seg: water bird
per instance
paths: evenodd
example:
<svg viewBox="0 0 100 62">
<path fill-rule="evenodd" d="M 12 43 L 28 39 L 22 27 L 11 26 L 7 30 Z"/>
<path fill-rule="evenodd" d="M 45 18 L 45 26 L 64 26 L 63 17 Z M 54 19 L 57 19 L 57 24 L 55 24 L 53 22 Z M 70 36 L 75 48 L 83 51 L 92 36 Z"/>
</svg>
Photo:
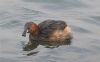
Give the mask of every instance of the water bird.
<svg viewBox="0 0 100 62">
<path fill-rule="evenodd" d="M 23 30 L 22 36 L 24 36 L 25 37 L 27 32 L 28 34 L 29 32 L 29 40 L 28 44 L 33 44 L 34 42 L 37 46 L 37 43 L 44 44 L 53 45 L 57 44 L 55 45 L 66 44 L 70 43 L 71 39 L 73 38 L 71 29 L 67 24 L 65 21 L 59 20 L 53 20 L 47 19 L 49 20 L 44 20 L 44 21 L 38 24 L 37 24 L 33 22 L 27 22 L 24 27 L 24 32 Z"/>
</svg>

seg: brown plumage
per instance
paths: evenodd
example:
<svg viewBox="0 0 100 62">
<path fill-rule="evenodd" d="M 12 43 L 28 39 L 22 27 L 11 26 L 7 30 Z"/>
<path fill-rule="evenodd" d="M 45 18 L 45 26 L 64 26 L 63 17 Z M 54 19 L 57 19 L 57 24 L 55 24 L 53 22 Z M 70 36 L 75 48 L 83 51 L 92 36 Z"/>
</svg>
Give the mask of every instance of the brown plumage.
<svg viewBox="0 0 100 62">
<path fill-rule="evenodd" d="M 64 21 L 58 20 L 54 21 L 56 20 L 46 20 L 42 22 L 38 24 L 38 25 L 33 22 L 28 22 L 25 24 L 24 31 L 22 35 L 22 36 L 26 36 L 26 32 L 28 31 L 29 35 L 29 42 L 34 43 L 34 40 L 36 42 L 40 42 L 41 44 L 41 42 L 56 43 L 62 43 L 70 41 L 72 38 L 72 33 L 70 28 Z"/>
</svg>

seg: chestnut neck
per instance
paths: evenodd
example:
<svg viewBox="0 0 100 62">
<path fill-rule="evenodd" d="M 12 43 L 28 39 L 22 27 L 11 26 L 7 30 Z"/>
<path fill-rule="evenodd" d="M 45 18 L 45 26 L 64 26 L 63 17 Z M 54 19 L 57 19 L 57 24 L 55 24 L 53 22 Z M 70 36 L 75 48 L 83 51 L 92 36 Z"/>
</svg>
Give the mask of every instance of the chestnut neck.
<svg viewBox="0 0 100 62">
<path fill-rule="evenodd" d="M 39 27 L 37 27 L 37 31 L 33 33 L 28 33 L 33 36 L 38 36 L 39 32 Z M 38 26 L 38 25 L 37 24 L 37 26 Z"/>
</svg>

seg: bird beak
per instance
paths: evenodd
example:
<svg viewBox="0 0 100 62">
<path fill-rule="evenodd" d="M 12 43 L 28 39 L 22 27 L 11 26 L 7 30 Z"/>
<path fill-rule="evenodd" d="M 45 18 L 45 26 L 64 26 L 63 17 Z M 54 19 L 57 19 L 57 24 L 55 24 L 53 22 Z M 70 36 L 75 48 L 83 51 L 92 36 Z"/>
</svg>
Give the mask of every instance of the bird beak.
<svg viewBox="0 0 100 62">
<path fill-rule="evenodd" d="M 22 34 L 23 37 L 26 37 L 27 28 L 25 27 L 24 26 L 24 30 Z"/>
<path fill-rule="evenodd" d="M 25 30 L 22 34 L 23 37 L 26 37 L 26 32 Z"/>
</svg>

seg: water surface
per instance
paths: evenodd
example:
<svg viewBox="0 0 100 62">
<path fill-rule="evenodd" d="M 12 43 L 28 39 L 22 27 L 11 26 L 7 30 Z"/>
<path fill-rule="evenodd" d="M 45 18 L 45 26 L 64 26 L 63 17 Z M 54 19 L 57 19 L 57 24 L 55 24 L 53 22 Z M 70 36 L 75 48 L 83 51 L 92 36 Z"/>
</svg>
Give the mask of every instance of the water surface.
<svg viewBox="0 0 100 62">
<path fill-rule="evenodd" d="M 100 41 L 100 20 L 100 1 L 98 0 L 0 0 L 0 39 L 0 62 L 100 62 Z M 34 21 L 32 22 L 39 23 L 46 19 L 63 20 L 72 28 L 72 29 L 74 36 L 74 40 L 73 38 L 72 43 L 70 46 L 66 45 L 63 45 L 57 48 L 52 48 L 54 49 L 48 48 L 43 47 L 45 46 L 39 45 L 36 49 L 29 51 L 23 51 L 22 47 L 23 47 L 22 43 L 27 43 L 28 41 L 28 36 L 25 38 L 21 36 L 21 32 L 22 34 L 24 24 L 29 21 Z"/>
</svg>

